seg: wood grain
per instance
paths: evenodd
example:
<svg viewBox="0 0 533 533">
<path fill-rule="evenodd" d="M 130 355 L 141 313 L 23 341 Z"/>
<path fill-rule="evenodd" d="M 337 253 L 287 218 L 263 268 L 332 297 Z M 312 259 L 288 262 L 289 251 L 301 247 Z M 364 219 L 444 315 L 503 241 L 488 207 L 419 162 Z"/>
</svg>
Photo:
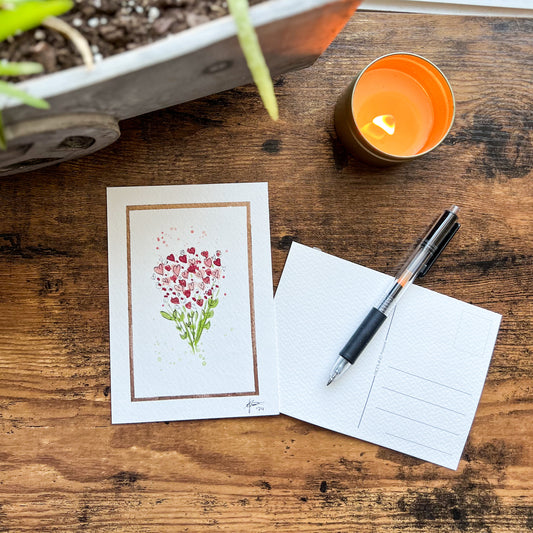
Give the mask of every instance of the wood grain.
<svg viewBox="0 0 533 533">
<path fill-rule="evenodd" d="M 147 531 L 376 532 L 525 532 L 533 530 L 533 417 L 531 293 L 533 273 L 531 257 L 532 169 L 532 20 L 470 18 L 359 12 L 314 66 L 275 80 L 282 117 L 278 123 L 269 122 L 253 87 L 245 87 L 124 122 L 121 139 L 103 151 L 83 159 L 2 180 L 0 188 L 0 531 Z M 404 256 L 405 248 L 443 208 L 455 203 L 462 207 L 462 229 L 422 285 L 503 314 L 502 326 L 475 421 L 458 472 L 452 471 L 282 416 L 261 418 L 110 426 L 110 406 L 105 187 L 112 186 L 269 181 L 274 285 L 278 283 L 290 243 L 295 240 L 390 274 Z M 442 147 L 420 160 L 392 168 L 374 169 L 351 158 L 337 141 L 332 121 L 334 101 L 358 70 L 382 54 L 399 50 L 418 52 L 441 67 L 454 89 L 457 106 L 455 125 Z"/>
</svg>

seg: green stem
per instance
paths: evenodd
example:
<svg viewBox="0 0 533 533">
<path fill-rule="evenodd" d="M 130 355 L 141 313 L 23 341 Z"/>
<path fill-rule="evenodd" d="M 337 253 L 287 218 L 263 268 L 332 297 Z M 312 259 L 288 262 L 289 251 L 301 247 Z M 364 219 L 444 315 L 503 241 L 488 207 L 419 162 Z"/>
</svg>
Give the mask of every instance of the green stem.
<svg viewBox="0 0 533 533">
<path fill-rule="evenodd" d="M 206 316 L 206 312 L 203 308 L 201 318 L 198 325 L 198 329 L 196 335 L 196 342 L 198 343 L 203 332 L 205 325 L 207 321 Z"/>
</svg>

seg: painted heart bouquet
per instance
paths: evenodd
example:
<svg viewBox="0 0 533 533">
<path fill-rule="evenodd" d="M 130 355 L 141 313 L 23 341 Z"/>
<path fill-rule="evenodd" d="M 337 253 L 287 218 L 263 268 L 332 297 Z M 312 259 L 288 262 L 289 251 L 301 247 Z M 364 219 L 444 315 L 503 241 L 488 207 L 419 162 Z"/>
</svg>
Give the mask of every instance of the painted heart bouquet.
<svg viewBox="0 0 533 533">
<path fill-rule="evenodd" d="M 219 303 L 220 281 L 224 278 L 221 254 L 219 250 L 212 254 L 205 250 L 198 253 L 193 246 L 176 254 L 172 253 L 153 268 L 153 278 L 157 287 L 162 293 L 164 310 L 160 311 L 161 316 L 167 320 L 174 322 L 181 339 L 187 341 L 193 353 L 197 353 L 200 340 L 203 332 L 209 330 L 215 309 Z"/>
</svg>

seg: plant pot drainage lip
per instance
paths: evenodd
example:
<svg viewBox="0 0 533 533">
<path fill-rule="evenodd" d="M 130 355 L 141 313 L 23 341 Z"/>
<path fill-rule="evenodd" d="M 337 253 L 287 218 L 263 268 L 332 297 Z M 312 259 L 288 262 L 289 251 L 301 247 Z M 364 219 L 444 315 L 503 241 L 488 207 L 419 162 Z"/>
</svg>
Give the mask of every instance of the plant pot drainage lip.
<svg viewBox="0 0 533 533">
<path fill-rule="evenodd" d="M 63 71 L 48 74 L 17 84 L 20 88 L 39 98 L 47 99 L 121 76 L 153 65 L 170 61 L 175 58 L 201 49 L 236 35 L 236 27 L 232 17 L 228 15 L 169 36 L 155 42 L 106 58 L 89 70 L 83 66 L 71 68 Z M 341 2 L 343 0 L 301 0 L 297 3 L 293 0 L 268 0 L 250 8 L 250 16 L 254 26 L 258 27 L 320 7 Z M 5 97 L 0 97 L 0 108 L 18 107 L 21 102 Z"/>
</svg>

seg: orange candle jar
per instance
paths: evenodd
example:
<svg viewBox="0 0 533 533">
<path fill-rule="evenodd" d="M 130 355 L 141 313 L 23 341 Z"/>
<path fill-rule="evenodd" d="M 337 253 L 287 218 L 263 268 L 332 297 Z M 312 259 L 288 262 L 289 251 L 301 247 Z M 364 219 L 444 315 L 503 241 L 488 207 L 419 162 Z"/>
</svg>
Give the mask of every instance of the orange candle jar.
<svg viewBox="0 0 533 533">
<path fill-rule="evenodd" d="M 454 98 L 450 85 L 440 70 L 431 62 L 417 55 L 408 53 L 394 53 L 379 58 L 366 67 L 354 80 L 338 100 L 335 110 L 335 126 L 339 137 L 345 146 L 360 158 L 372 164 L 389 165 L 422 156 L 435 148 L 443 141 L 453 124 L 455 108 Z"/>
</svg>

